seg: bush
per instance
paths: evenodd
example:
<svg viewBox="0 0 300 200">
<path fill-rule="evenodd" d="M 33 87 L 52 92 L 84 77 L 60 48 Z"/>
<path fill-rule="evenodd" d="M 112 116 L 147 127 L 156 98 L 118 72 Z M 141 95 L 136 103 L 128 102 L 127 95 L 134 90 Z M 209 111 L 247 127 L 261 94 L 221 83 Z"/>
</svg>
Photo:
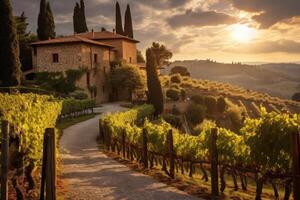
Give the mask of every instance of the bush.
<svg viewBox="0 0 300 200">
<path fill-rule="evenodd" d="M 180 74 L 182 76 L 190 76 L 190 73 L 189 73 L 187 68 L 182 66 L 176 66 L 172 68 L 170 74 L 170 75 L 175 74 Z"/>
<path fill-rule="evenodd" d="M 180 111 L 175 104 L 174 104 L 172 108 L 172 114 L 175 115 L 179 115 L 182 113 Z"/>
<path fill-rule="evenodd" d="M 164 114 L 163 119 L 174 127 L 179 128 L 183 125 L 182 124 L 180 117 L 175 115 L 169 114 L 166 115 L 165 116 Z"/>
<path fill-rule="evenodd" d="M 70 93 L 70 96 L 76 99 L 81 100 L 88 99 L 88 95 L 82 91 L 78 90 L 72 93 Z"/>
<path fill-rule="evenodd" d="M 87 100 L 89 99 L 83 100 L 78 100 L 70 98 L 69 99 L 65 99 L 63 102 L 62 113 L 63 115 L 81 111 L 91 108 L 95 106 L 95 104 L 93 100 Z"/>
<path fill-rule="evenodd" d="M 207 108 L 207 112 L 211 114 L 215 113 L 217 104 L 217 101 L 214 97 L 210 96 L 209 97 L 205 97 L 204 99 L 205 105 Z"/>
<path fill-rule="evenodd" d="M 204 98 L 202 96 L 198 95 L 195 95 L 191 97 L 191 100 L 196 104 L 198 104 L 203 105 L 204 103 Z"/>
<path fill-rule="evenodd" d="M 186 91 L 184 89 L 180 89 L 182 90 L 180 91 L 182 100 L 185 100 L 186 98 Z"/>
<path fill-rule="evenodd" d="M 170 80 L 171 80 L 172 83 L 179 83 L 177 84 L 181 83 L 182 80 L 180 74 L 176 74 L 172 76 Z"/>
<path fill-rule="evenodd" d="M 169 89 L 166 91 L 166 96 L 174 101 L 178 101 L 180 98 L 180 91 L 176 89 L 171 89 L 173 88 Z"/>
<path fill-rule="evenodd" d="M 179 84 L 174 83 L 170 85 L 172 86 L 170 88 L 174 89 L 181 90 L 181 88 Z"/>
<path fill-rule="evenodd" d="M 37 167 L 41 165 L 43 152 L 43 138 L 45 129 L 55 127 L 57 119 L 61 112 L 62 104 L 60 101 L 51 96 L 31 94 L 17 94 L 13 95 L 3 94 L 0 93 L 0 114 L 1 112 L 0 120 L 7 120 L 10 124 L 14 126 L 14 134 L 10 136 L 15 139 L 11 141 L 10 148 L 10 167 L 15 169 L 21 167 L 26 167 L 30 165 L 33 165 Z M 0 132 L 0 138 L 1 136 L 1 130 Z"/>
<path fill-rule="evenodd" d="M 300 93 L 296 93 L 292 96 L 292 100 L 300 102 Z"/>
<path fill-rule="evenodd" d="M 186 111 L 186 115 L 188 120 L 194 125 L 195 125 L 202 122 L 203 121 L 205 116 L 206 108 L 205 106 L 192 103 L 192 104 L 189 105 Z"/>
<path fill-rule="evenodd" d="M 221 113 L 225 112 L 227 105 L 225 101 L 224 97 L 219 97 L 217 101 L 217 110 L 220 114 Z"/>
</svg>

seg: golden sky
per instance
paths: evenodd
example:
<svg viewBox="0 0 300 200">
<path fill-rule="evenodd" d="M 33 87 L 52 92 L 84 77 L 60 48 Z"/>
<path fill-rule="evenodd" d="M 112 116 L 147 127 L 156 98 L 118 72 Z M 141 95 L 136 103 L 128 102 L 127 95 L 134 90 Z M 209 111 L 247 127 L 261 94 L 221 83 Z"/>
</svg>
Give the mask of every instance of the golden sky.
<svg viewBox="0 0 300 200">
<path fill-rule="evenodd" d="M 139 48 L 143 51 L 150 46 L 153 41 L 158 41 L 167 45 L 173 51 L 174 56 L 173 60 L 206 59 L 208 58 L 222 62 L 230 62 L 234 61 L 249 62 L 289 62 L 300 61 L 300 4 L 299 0 L 150 0 L 120 0 L 123 15 L 124 15 L 126 4 L 130 4 L 133 19 L 135 38 L 141 41 Z M 111 31 L 114 26 L 114 11 L 115 1 L 109 0 L 85 0 L 86 8 L 87 22 L 90 29 L 99 30 L 104 27 Z M 56 32 L 59 34 L 67 35 L 73 33 L 72 17 L 73 8 L 76 0 L 50 0 L 56 23 Z M 36 21 L 38 13 L 39 0 L 13 0 L 14 10 L 15 14 L 20 14 L 23 10 L 28 17 L 30 28 L 33 32 L 36 30 Z"/>
</svg>

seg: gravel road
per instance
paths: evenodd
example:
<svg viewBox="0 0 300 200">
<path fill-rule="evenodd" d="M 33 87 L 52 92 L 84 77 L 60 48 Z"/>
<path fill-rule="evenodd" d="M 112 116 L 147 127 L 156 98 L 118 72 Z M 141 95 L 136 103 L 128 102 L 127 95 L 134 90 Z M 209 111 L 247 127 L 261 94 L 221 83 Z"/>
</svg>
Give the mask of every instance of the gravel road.
<svg viewBox="0 0 300 200">
<path fill-rule="evenodd" d="M 199 198 L 193 197 L 163 183 L 158 182 L 153 178 L 134 171 L 110 158 L 97 149 L 97 145 L 96 138 L 98 134 L 98 122 L 100 117 L 109 112 L 115 112 L 125 110 L 117 104 L 106 104 L 96 110 L 103 113 L 94 118 L 65 129 L 63 136 L 60 141 L 60 152 L 62 159 L 62 180 L 67 184 L 66 189 L 68 191 L 65 199 L 76 200 L 199 200 Z"/>
</svg>

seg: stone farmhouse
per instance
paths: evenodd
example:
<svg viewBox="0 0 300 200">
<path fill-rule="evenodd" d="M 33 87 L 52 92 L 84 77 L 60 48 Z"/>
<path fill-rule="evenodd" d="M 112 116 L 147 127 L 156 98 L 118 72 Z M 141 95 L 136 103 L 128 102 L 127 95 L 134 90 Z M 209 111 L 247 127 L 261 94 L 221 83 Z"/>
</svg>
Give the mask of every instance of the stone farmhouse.
<svg viewBox="0 0 300 200">
<path fill-rule="evenodd" d="M 86 74 L 81 77 L 81 79 L 76 82 L 76 86 L 83 89 L 86 94 L 90 95 L 89 88 L 93 87 L 96 88 L 96 96 L 94 96 L 96 103 L 99 104 L 111 100 L 112 92 L 110 87 L 107 83 L 107 76 L 111 69 L 111 62 L 120 61 L 133 64 L 137 64 L 137 48 L 136 46 L 139 41 L 116 33 L 104 30 L 100 32 L 91 32 L 76 34 L 69 36 L 31 43 L 32 48 L 33 72 L 63 72 L 69 69 L 86 69 Z"/>
</svg>

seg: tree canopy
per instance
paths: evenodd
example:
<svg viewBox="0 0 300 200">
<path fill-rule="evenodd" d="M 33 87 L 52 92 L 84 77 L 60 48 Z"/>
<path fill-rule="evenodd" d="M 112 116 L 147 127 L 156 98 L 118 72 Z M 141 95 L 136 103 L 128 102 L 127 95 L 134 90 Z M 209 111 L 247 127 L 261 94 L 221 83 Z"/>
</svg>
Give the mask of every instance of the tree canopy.
<svg viewBox="0 0 300 200">
<path fill-rule="evenodd" d="M 137 50 L 137 62 L 140 63 L 145 63 L 145 59 L 140 50 Z"/>
<path fill-rule="evenodd" d="M 87 22 L 86 24 L 85 9 L 85 5 L 83 0 L 80 0 L 80 5 L 77 1 L 74 8 L 73 18 L 73 22 L 74 32 L 77 33 L 83 33 L 88 31 Z"/>
<path fill-rule="evenodd" d="M 50 5 L 50 3 L 45 0 L 41 0 L 40 5 L 40 10 L 38 18 L 38 27 L 37 32 L 39 40 L 47 40 L 50 38 L 55 38 L 56 35 L 55 30 L 55 24 L 53 14 Z"/>
<path fill-rule="evenodd" d="M 145 76 L 136 66 L 128 65 L 123 65 L 112 70 L 109 76 L 109 80 L 112 86 L 112 87 L 120 89 L 125 89 L 129 91 L 131 93 L 135 90 L 144 88 L 146 84 Z"/>
<path fill-rule="evenodd" d="M 1 85 L 5 87 L 16 86 L 20 84 L 20 77 L 21 73 L 19 55 L 19 45 L 17 36 L 16 23 L 12 13 L 12 6 L 10 0 L 1 0 L 0 3 L 0 27 L 1 25 L 0 34 L 0 75 Z"/>
<path fill-rule="evenodd" d="M 125 22 L 124 31 L 124 35 L 131 38 L 134 38 L 133 29 L 132 21 L 131 12 L 129 4 L 128 4 L 126 9 L 125 16 Z"/>
<path fill-rule="evenodd" d="M 28 23 L 27 22 L 27 18 L 23 12 L 20 16 L 15 16 L 17 31 L 19 44 L 20 54 L 20 59 L 22 71 L 30 70 L 32 67 L 32 61 L 31 48 L 29 45 L 29 44 L 38 40 L 37 36 L 28 31 L 27 30 Z"/>
<path fill-rule="evenodd" d="M 156 42 L 153 42 L 152 45 L 151 49 L 154 55 L 158 66 L 160 66 L 169 64 L 169 60 L 171 59 L 173 55 L 171 51 L 167 49 L 165 45 L 160 44 Z"/>
<path fill-rule="evenodd" d="M 158 77 L 157 71 L 156 69 L 157 63 L 155 53 L 154 53 L 152 48 L 148 48 L 146 52 L 146 66 L 147 76 L 148 96 L 148 101 L 154 106 L 155 110 L 155 114 L 156 116 L 160 115 L 163 111 L 163 94 L 159 78 Z"/>
<path fill-rule="evenodd" d="M 116 22 L 115 29 L 116 29 L 116 33 L 119 34 L 124 35 L 124 33 L 122 25 L 122 19 L 120 6 L 118 2 L 116 2 L 116 20 L 115 18 Z"/>
</svg>

